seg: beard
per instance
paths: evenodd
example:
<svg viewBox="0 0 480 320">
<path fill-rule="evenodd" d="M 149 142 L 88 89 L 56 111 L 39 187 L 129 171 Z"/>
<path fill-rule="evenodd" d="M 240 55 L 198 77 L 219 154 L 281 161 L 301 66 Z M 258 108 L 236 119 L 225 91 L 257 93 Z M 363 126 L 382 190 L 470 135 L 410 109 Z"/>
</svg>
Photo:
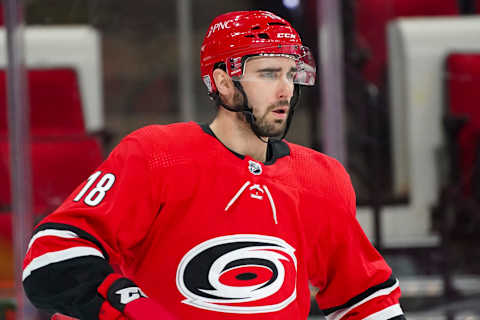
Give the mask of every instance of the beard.
<svg viewBox="0 0 480 320">
<path fill-rule="evenodd" d="M 255 121 L 252 122 L 252 130 L 258 135 L 262 137 L 276 137 L 282 135 L 286 127 L 286 119 L 280 119 L 268 120 L 267 117 L 270 111 L 277 107 L 277 104 L 269 107 L 265 113 L 260 117 L 255 117 Z"/>
<path fill-rule="evenodd" d="M 250 124 L 252 130 L 257 136 L 264 137 L 274 137 L 281 136 L 286 128 L 288 116 L 287 115 L 287 119 L 276 119 L 270 120 L 267 118 L 270 112 L 276 108 L 282 106 L 289 105 L 289 101 L 285 100 L 281 100 L 276 103 L 269 106 L 267 108 L 263 115 L 249 115 L 242 112 L 237 113 L 238 118 L 245 122 Z M 234 102 L 236 106 L 241 106 L 245 104 L 243 96 L 237 89 L 234 95 Z M 252 121 L 248 121 L 247 117 L 253 117 Z M 250 105 L 249 106 L 250 109 L 254 109 Z"/>
</svg>

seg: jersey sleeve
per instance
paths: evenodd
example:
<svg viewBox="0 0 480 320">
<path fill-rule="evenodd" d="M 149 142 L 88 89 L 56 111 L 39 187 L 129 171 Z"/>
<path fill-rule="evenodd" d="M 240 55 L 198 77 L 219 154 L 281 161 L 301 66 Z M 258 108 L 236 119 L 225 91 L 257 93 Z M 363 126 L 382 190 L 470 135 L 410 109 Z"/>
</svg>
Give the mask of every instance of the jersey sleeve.
<svg viewBox="0 0 480 320">
<path fill-rule="evenodd" d="M 350 319 L 348 320 L 365 319 L 383 320 L 388 319 L 404 319 L 403 312 L 399 304 L 400 290 L 398 280 L 394 277 L 390 268 L 365 235 L 356 218 L 355 194 L 349 176 L 339 163 L 332 180 L 337 182 L 331 189 L 332 194 L 324 201 L 328 201 L 330 209 L 325 222 L 326 226 L 317 237 L 313 257 L 310 264 L 311 283 L 319 289 L 316 295 L 316 301 L 328 320 Z"/>
<path fill-rule="evenodd" d="M 148 232 L 161 206 L 161 198 L 156 192 L 159 188 L 152 178 L 152 173 L 148 163 L 148 157 L 144 151 L 140 142 L 136 138 L 127 137 L 112 152 L 106 161 L 85 181 L 72 193 L 58 209 L 39 223 L 35 229 L 27 250 L 23 268 L 23 286 L 28 297 L 38 308 L 53 312 L 59 312 L 82 319 L 97 319 L 105 301 L 96 290 L 108 275 L 114 272 L 112 265 L 127 265 L 133 260 L 135 248 Z"/>
</svg>

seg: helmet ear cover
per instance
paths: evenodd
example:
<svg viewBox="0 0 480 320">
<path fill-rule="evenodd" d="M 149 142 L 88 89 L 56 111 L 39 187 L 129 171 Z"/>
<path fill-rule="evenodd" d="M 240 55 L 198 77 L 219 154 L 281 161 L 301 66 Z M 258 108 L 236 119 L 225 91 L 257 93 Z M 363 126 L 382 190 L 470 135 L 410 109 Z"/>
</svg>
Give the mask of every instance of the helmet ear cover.
<svg viewBox="0 0 480 320">
<path fill-rule="evenodd" d="M 222 103 L 217 88 L 216 90 L 208 92 L 209 97 L 214 101 L 217 107 L 221 105 Z M 226 64 L 224 61 L 220 61 L 215 63 L 212 69 L 212 76 L 215 69 L 220 69 L 229 74 Z M 242 57 L 241 62 L 241 68 L 243 69 L 245 63 L 247 59 L 254 56 L 259 56 L 255 54 L 249 54 L 251 55 L 246 55 Z M 238 86 L 238 80 L 234 79 L 232 79 L 233 82 L 237 88 L 241 91 L 245 98 L 246 100 L 246 96 L 242 88 Z M 214 82 L 214 79 L 211 80 Z M 215 87 L 216 89 L 216 85 L 215 83 Z"/>
<path fill-rule="evenodd" d="M 232 79 L 233 85 L 234 83 L 235 88 L 239 90 L 243 97 L 243 105 L 237 107 L 235 106 L 230 106 L 223 102 L 217 89 L 214 91 L 209 93 L 210 98 L 215 102 L 216 107 L 223 107 L 228 110 L 234 112 L 242 112 L 246 114 L 247 118 L 253 118 L 254 121 L 253 111 L 248 105 L 248 99 L 239 81 Z M 217 62 L 214 66 L 213 70 L 220 69 L 227 73 L 225 62 Z"/>
</svg>

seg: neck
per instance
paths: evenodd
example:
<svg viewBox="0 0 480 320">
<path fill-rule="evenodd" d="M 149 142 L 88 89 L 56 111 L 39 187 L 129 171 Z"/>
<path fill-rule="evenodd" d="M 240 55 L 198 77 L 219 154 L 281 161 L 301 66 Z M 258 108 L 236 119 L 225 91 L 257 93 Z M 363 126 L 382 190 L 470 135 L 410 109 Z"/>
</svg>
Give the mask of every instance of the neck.
<svg viewBox="0 0 480 320">
<path fill-rule="evenodd" d="M 246 121 L 241 121 L 236 113 L 220 109 L 213 122 L 209 125 L 211 129 L 220 141 L 228 148 L 240 154 L 249 156 L 258 161 L 262 162 L 266 162 L 267 144 L 263 142 L 255 135 Z"/>
</svg>

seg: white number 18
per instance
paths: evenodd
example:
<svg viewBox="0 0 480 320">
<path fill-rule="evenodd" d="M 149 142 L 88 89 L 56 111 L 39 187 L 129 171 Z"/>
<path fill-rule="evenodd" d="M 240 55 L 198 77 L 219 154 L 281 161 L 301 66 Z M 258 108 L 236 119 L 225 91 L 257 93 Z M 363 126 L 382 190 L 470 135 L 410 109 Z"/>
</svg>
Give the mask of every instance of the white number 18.
<svg viewBox="0 0 480 320">
<path fill-rule="evenodd" d="M 105 196 L 107 191 L 112 187 L 115 181 L 115 176 L 110 173 L 106 173 L 98 182 L 94 188 L 88 193 L 84 199 L 85 204 L 91 206 L 95 206 L 99 204 L 103 200 Z M 97 171 L 88 178 L 85 185 L 78 194 L 72 201 L 78 202 L 87 192 L 92 186 L 102 173 L 101 171 Z"/>
</svg>

